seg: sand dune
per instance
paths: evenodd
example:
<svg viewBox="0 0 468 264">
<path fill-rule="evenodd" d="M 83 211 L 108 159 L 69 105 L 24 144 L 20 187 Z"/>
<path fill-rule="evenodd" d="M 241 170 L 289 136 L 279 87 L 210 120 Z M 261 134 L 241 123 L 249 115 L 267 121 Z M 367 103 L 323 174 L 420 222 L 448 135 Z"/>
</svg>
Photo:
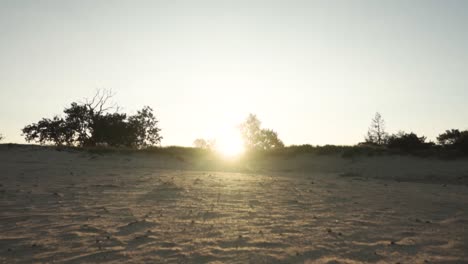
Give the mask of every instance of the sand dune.
<svg viewBox="0 0 468 264">
<path fill-rule="evenodd" d="M 165 155 L 125 154 L 98 155 L 81 152 L 69 152 L 30 146 L 8 147 L 2 144 L 0 151 L 0 263 L 47 263 L 51 262 L 82 263 L 104 262 L 117 263 L 399 263 L 468 263 L 468 160 L 444 161 L 401 156 L 345 159 L 335 156 L 319 156 L 303 155 L 288 159 L 279 157 L 219 166 L 204 160 L 173 158 Z"/>
</svg>

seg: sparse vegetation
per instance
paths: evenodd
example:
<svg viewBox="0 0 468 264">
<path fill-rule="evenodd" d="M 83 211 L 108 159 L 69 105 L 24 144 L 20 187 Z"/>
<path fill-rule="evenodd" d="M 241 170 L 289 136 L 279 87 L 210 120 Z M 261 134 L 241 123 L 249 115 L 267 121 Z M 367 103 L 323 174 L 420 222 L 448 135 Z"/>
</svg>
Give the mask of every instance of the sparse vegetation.
<svg viewBox="0 0 468 264">
<path fill-rule="evenodd" d="M 36 142 L 42 144 L 53 144 L 57 146 L 79 147 L 91 152 L 102 153 L 111 153 L 117 151 L 132 151 L 136 149 L 142 149 L 148 153 L 168 153 L 168 148 L 153 148 L 161 142 L 160 130 L 152 109 L 146 106 L 136 114 L 131 116 L 118 112 L 119 108 L 114 104 L 109 104 L 112 94 L 106 90 L 99 90 L 93 98 L 82 103 L 73 102 L 68 108 L 64 109 L 65 117 L 55 116 L 51 118 L 44 118 L 37 122 L 23 128 L 22 132 L 28 142 Z M 267 155 L 292 156 L 309 153 L 319 155 L 340 155 L 346 158 L 358 156 L 366 156 L 400 154 L 409 154 L 421 156 L 435 156 L 445 158 L 453 158 L 468 154 L 468 130 L 462 131 L 455 129 L 447 130 L 437 137 L 437 144 L 431 142 L 424 136 L 420 136 L 414 133 L 399 132 L 390 136 L 385 129 L 385 122 L 380 113 L 377 112 L 372 120 L 364 142 L 353 146 L 344 146 L 326 145 L 322 146 L 302 145 L 285 146 L 274 130 L 262 128 L 260 121 L 255 114 L 250 114 L 247 118 L 239 127 L 245 148 L 248 152 L 247 156 L 251 158 Z M 192 143 L 195 148 L 204 152 L 216 149 L 216 141 L 199 138 Z M 183 156 L 190 148 L 177 148 L 178 155 Z M 189 155 L 198 155 L 202 152 L 196 151 Z M 4 139 L 0 133 L 0 140 Z"/>
</svg>

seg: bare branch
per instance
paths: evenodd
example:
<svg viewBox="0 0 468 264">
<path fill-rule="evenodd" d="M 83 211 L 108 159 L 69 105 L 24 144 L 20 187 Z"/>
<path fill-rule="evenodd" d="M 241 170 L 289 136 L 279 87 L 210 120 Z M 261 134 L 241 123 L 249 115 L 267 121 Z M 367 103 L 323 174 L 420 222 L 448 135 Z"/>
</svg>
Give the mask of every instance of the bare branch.
<svg viewBox="0 0 468 264">
<path fill-rule="evenodd" d="M 99 115 L 110 110 L 118 108 L 118 106 L 114 103 L 108 105 L 110 101 L 115 94 L 109 89 L 96 89 L 96 93 L 95 94 L 91 100 L 85 98 L 83 104 L 94 114 Z"/>
</svg>

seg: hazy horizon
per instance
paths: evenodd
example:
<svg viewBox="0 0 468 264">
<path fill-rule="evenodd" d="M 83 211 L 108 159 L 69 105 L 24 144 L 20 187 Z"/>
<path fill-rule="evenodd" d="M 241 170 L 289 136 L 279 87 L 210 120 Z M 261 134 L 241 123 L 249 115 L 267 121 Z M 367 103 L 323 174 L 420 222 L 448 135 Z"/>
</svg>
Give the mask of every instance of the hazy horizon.
<svg viewBox="0 0 468 264">
<path fill-rule="evenodd" d="M 274 129 L 286 144 L 337 144 L 351 145 L 362 141 L 372 118 L 377 111 L 383 115 L 389 132 L 412 131 L 434 140 L 439 133 L 451 128 L 468 129 L 468 107 L 465 101 L 468 96 L 468 34 L 465 28 L 468 23 L 468 1 L 209 1 L 136 1 L 0 1 L 0 131 L 6 138 L 3 142 L 24 143 L 20 129 L 42 118 L 59 114 L 70 103 L 93 95 L 96 88 L 112 89 L 116 93 L 114 100 L 125 112 L 133 113 L 145 105 L 153 107 L 161 127 L 162 145 L 190 146 L 196 138 L 213 138 L 242 122 L 250 112 L 256 114 L 266 127 Z"/>
</svg>

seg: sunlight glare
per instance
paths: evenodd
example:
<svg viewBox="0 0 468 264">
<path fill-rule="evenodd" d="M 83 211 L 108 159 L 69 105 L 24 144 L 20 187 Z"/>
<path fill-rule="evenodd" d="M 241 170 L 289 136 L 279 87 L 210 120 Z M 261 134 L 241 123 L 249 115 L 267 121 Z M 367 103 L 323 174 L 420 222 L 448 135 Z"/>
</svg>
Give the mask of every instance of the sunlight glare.
<svg viewBox="0 0 468 264">
<path fill-rule="evenodd" d="M 221 132 L 216 139 L 216 143 L 217 147 L 216 148 L 219 153 L 226 157 L 234 157 L 242 154 L 244 151 L 243 143 L 239 131 L 234 129 L 227 129 Z"/>
</svg>

